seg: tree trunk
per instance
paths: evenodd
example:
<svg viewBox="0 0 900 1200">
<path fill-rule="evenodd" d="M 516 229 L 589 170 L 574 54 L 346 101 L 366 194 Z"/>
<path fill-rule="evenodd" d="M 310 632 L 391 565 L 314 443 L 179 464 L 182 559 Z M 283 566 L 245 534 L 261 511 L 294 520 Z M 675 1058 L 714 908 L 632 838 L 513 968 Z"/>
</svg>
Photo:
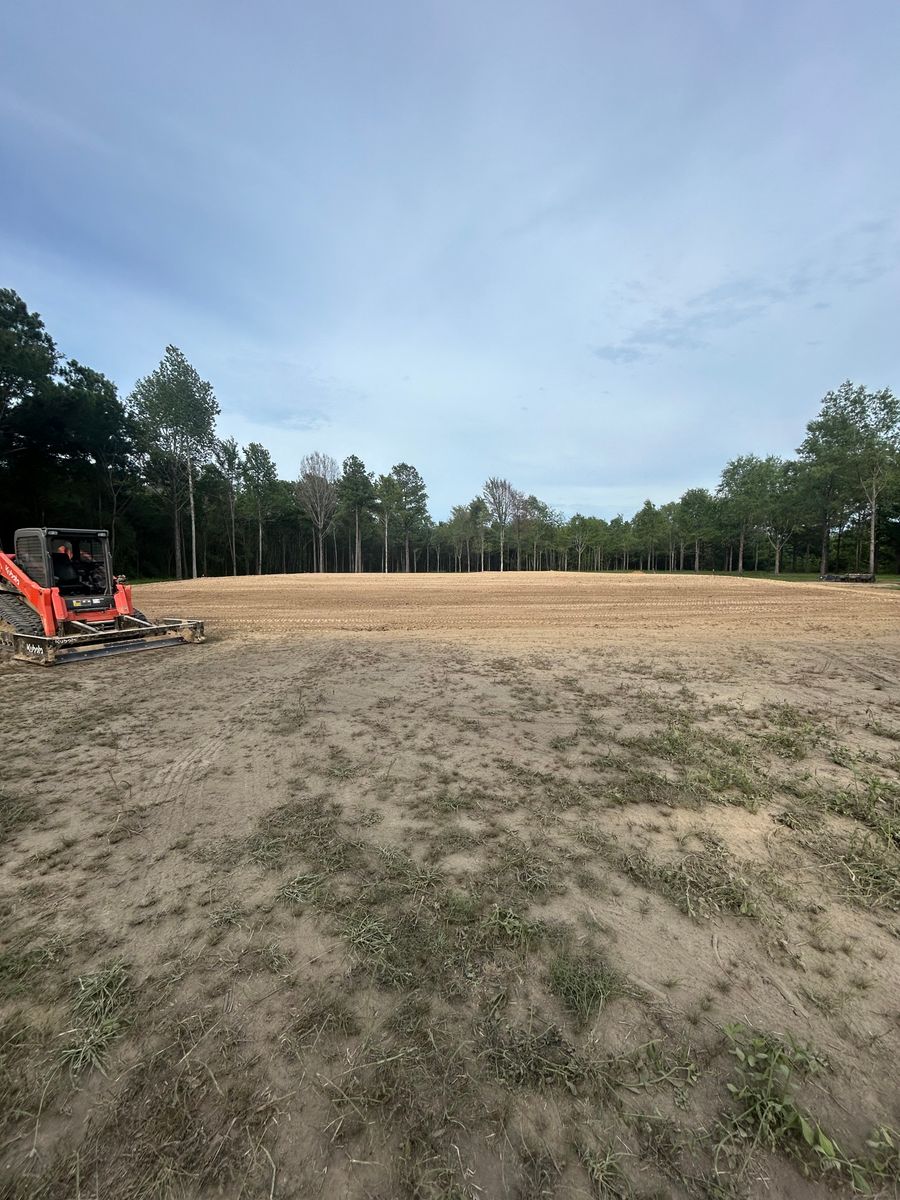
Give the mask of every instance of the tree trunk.
<svg viewBox="0 0 900 1200">
<path fill-rule="evenodd" d="M 504 570 L 504 529 L 501 525 L 500 538 L 500 571 L 503 572 Z"/>
<path fill-rule="evenodd" d="M 874 576 L 876 572 L 876 529 L 877 507 L 877 498 L 873 490 L 871 506 L 870 525 L 869 552 L 869 573 Z"/>
<path fill-rule="evenodd" d="M 230 514 L 231 536 L 231 550 L 233 566 L 233 575 L 237 577 L 236 548 L 236 534 L 235 511 L 235 501 L 233 491 L 230 491 Z"/>
<path fill-rule="evenodd" d="M 361 573 L 362 569 L 361 556 L 361 543 L 359 523 L 359 511 L 357 507 L 355 510 L 355 569 L 356 573 Z"/>
<path fill-rule="evenodd" d="M 776 575 L 780 574 L 781 558 L 781 544 L 777 542 L 775 544 L 775 565 L 774 572 Z"/>
<path fill-rule="evenodd" d="M 112 490 L 112 507 L 110 537 L 110 554 L 114 564 L 116 560 L 116 533 L 117 511 L 117 505 L 118 493 L 114 487 Z"/>
<path fill-rule="evenodd" d="M 737 570 L 739 575 L 743 574 L 744 567 L 743 563 L 744 557 L 745 535 L 745 529 L 742 525 L 740 533 Z"/>
<path fill-rule="evenodd" d="M 388 573 L 388 521 L 386 515 L 383 522 L 384 530 L 384 544 L 383 549 L 384 553 L 383 562 L 383 572 Z"/>
<path fill-rule="evenodd" d="M 700 568 L 699 563 L 699 539 L 695 539 L 694 548 L 694 564 L 693 568 L 695 572 L 698 572 Z"/>
<path fill-rule="evenodd" d="M 405 532 L 404 537 L 404 569 L 405 573 L 409 573 L 410 569 L 410 561 L 409 538 L 408 532 Z"/>
<path fill-rule="evenodd" d="M 257 574 L 261 576 L 262 572 L 263 538 L 263 523 L 261 511 L 258 515 L 258 551 Z"/>
<path fill-rule="evenodd" d="M 862 541 L 862 511 L 857 514 L 855 533 L 854 567 L 854 571 L 858 573 L 860 569 L 861 541 Z"/>
<path fill-rule="evenodd" d="M 196 522 L 195 503 L 193 481 L 193 473 L 192 464 L 189 456 L 187 461 L 188 475 L 188 486 L 191 533 L 192 578 L 196 579 L 198 574 L 197 567 Z"/>
<path fill-rule="evenodd" d="M 324 573 L 324 528 L 319 526 L 318 533 L 318 573 Z"/>
<path fill-rule="evenodd" d="M 177 580 L 181 580 L 183 576 L 181 552 L 180 517 L 179 508 L 176 497 L 173 510 L 174 516 L 174 541 L 175 575 Z"/>
</svg>

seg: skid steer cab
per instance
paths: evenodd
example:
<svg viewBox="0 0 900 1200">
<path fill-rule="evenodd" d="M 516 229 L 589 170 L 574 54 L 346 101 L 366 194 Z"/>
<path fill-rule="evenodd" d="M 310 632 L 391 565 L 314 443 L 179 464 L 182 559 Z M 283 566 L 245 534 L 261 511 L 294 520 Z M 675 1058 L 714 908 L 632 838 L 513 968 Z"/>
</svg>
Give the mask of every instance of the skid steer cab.
<svg viewBox="0 0 900 1200">
<path fill-rule="evenodd" d="M 113 575 L 108 532 L 104 530 L 39 527 L 16 530 L 14 554 L 0 553 L 0 648 L 12 652 L 15 659 L 43 665 L 204 640 L 203 622 L 170 617 L 154 623 L 133 607 L 131 590 L 122 576 Z"/>
</svg>

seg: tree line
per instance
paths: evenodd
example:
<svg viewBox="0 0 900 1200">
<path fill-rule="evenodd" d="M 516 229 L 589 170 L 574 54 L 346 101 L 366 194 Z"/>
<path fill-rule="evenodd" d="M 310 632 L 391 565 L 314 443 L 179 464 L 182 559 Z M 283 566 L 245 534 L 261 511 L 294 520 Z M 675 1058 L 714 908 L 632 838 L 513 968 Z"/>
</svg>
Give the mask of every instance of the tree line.
<svg viewBox="0 0 900 1200">
<path fill-rule="evenodd" d="M 62 355 L 41 320 L 12 289 L 0 289 L 0 540 L 8 548 L 15 527 L 42 524 L 109 528 L 118 570 L 144 578 L 307 571 L 643 570 L 806 571 L 900 569 L 900 401 L 887 389 L 872 391 L 848 381 L 824 397 L 793 458 L 745 454 L 728 461 L 714 490 L 696 487 L 660 507 L 648 500 L 631 518 L 564 517 L 557 509 L 499 477 L 488 478 L 480 493 L 437 522 L 430 516 L 425 482 L 415 466 L 401 461 L 379 475 L 352 453 L 341 463 L 315 450 L 301 459 L 295 479 L 280 480 L 270 450 L 255 441 L 243 446 L 216 433 L 219 407 L 213 390 L 175 345 L 167 347 L 162 360 L 123 397 L 105 375 Z"/>
</svg>

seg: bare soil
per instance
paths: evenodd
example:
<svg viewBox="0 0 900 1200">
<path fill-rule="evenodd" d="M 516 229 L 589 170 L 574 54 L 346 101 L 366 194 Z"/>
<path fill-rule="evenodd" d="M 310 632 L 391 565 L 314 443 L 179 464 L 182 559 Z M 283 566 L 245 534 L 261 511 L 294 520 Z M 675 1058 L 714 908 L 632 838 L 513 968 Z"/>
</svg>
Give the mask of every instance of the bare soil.
<svg viewBox="0 0 900 1200">
<path fill-rule="evenodd" d="M 759 634 L 771 637 L 824 634 L 840 637 L 897 632 L 900 594 L 865 585 L 803 584 L 746 578 L 680 575 L 478 572 L 456 575 L 289 575 L 200 580 L 147 585 L 136 589 L 135 602 L 152 616 L 174 615 L 203 618 L 218 632 L 266 635 L 320 630 L 384 631 L 397 630 L 436 633 L 478 633 L 484 630 L 516 630 L 530 636 L 543 630 L 596 629 L 605 637 L 632 639 L 636 637 Z"/>
<path fill-rule="evenodd" d="M 136 603 L 151 616 L 203 617 L 208 643 L 44 670 L 0 661 L 4 762 L 0 794 L 0 1197 L 642 1197 L 791 1197 L 896 1192 L 900 1114 L 900 594 L 872 589 L 723 578 L 512 575 L 211 579 L 136 588 Z"/>
</svg>

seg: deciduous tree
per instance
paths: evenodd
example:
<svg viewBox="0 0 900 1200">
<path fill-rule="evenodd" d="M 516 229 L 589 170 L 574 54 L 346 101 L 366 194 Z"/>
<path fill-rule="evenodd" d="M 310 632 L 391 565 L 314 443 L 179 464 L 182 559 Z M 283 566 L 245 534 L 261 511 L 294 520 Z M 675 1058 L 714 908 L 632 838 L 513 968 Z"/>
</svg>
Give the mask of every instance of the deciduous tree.
<svg viewBox="0 0 900 1200">
<path fill-rule="evenodd" d="M 338 501 L 338 466 L 336 460 L 329 455 L 314 451 L 302 458 L 300 474 L 296 487 L 298 503 L 314 525 L 317 535 L 318 552 L 315 569 L 320 572 L 325 571 L 324 538 L 334 516 Z"/>
<path fill-rule="evenodd" d="M 496 477 L 490 477 L 484 484 L 483 495 L 490 514 L 498 528 L 500 549 L 500 571 L 504 571 L 504 549 L 505 533 L 511 517 L 517 493 L 508 480 Z"/>
<path fill-rule="evenodd" d="M 900 400 L 888 389 L 869 391 L 846 380 L 837 391 L 829 392 L 824 399 L 819 416 L 808 426 L 807 438 L 800 452 L 819 465 L 823 474 L 833 473 L 836 487 L 839 479 L 849 476 L 855 480 L 867 503 L 869 511 L 869 573 L 876 573 L 878 511 L 882 499 L 894 486 L 900 460 Z"/>
</svg>

